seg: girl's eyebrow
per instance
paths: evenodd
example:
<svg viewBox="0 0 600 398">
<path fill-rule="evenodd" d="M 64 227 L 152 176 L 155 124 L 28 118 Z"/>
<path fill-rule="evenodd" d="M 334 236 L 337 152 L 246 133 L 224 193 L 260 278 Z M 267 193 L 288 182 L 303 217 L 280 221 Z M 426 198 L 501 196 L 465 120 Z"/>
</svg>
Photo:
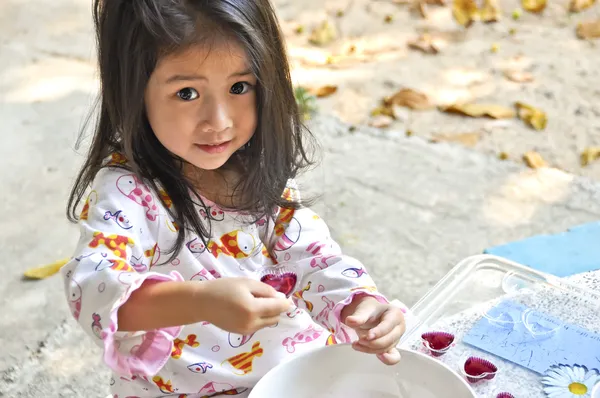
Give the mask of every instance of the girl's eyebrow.
<svg viewBox="0 0 600 398">
<path fill-rule="evenodd" d="M 168 78 L 165 82 L 167 84 L 176 83 L 174 82 L 192 81 L 203 80 L 208 81 L 207 77 L 200 75 L 187 75 L 177 74 Z M 252 71 L 249 69 L 245 69 L 245 70 L 231 74 L 228 78 L 237 77 L 247 76 L 252 74 Z"/>
</svg>

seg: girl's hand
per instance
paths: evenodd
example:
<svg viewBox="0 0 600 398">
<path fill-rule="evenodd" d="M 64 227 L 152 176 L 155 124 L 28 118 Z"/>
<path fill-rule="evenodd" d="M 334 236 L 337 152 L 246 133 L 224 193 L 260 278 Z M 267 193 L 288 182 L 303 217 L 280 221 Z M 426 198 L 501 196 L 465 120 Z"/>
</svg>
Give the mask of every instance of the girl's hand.
<svg viewBox="0 0 600 398">
<path fill-rule="evenodd" d="M 375 354 L 384 363 L 388 365 L 394 365 L 400 361 L 400 354 L 396 348 L 401 338 L 405 331 L 405 325 L 403 312 L 399 308 L 378 302 L 375 298 L 365 295 L 360 296 L 356 296 L 351 303 L 342 310 L 341 317 L 343 323 L 357 332 L 359 340 L 352 344 L 354 349 L 361 352 Z"/>
<path fill-rule="evenodd" d="M 208 322 L 228 332 L 245 335 L 251 334 L 263 328 L 275 325 L 279 322 L 280 314 L 288 310 L 291 305 L 291 301 L 287 299 L 270 286 L 256 280 L 245 278 L 221 278 L 213 280 L 197 282 L 196 293 L 191 305 L 197 306 L 198 314 L 202 321 Z"/>
</svg>

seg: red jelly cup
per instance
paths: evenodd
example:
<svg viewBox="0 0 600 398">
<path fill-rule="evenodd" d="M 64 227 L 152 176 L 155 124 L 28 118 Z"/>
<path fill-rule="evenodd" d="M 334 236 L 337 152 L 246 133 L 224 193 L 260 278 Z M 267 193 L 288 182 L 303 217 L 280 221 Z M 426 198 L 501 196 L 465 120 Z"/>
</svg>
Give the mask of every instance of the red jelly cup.
<svg viewBox="0 0 600 398">
<path fill-rule="evenodd" d="M 424 345 L 429 351 L 431 355 L 435 357 L 439 357 L 445 354 L 451 348 L 455 338 L 454 334 L 449 333 L 436 331 L 437 332 L 428 332 L 421 335 L 421 339 Z"/>
<path fill-rule="evenodd" d="M 498 372 L 498 367 L 491 362 L 485 359 L 477 357 L 471 356 L 465 362 L 462 368 L 461 367 L 461 372 L 471 384 L 477 383 L 486 380 L 493 380 Z"/>
</svg>

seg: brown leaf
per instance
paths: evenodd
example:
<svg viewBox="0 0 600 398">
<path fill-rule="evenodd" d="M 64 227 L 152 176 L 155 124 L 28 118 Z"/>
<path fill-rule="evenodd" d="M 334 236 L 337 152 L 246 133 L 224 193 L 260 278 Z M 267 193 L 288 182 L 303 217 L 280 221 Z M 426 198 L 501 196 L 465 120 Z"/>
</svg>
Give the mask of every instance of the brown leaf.
<svg viewBox="0 0 600 398">
<path fill-rule="evenodd" d="M 44 279 L 58 273 L 62 267 L 70 260 L 67 259 L 48 264 L 40 267 L 32 268 L 24 272 L 24 276 L 29 279 Z"/>
<path fill-rule="evenodd" d="M 509 154 L 505 152 L 500 152 L 498 156 L 499 159 L 502 160 L 508 160 L 509 158 Z"/>
<path fill-rule="evenodd" d="M 584 167 L 588 166 L 590 163 L 598 159 L 600 159 L 600 147 L 588 147 L 590 148 L 585 148 L 581 155 L 581 166 Z"/>
<path fill-rule="evenodd" d="M 581 39 L 593 39 L 600 38 L 600 18 L 599 20 L 583 23 L 578 24 L 576 32 L 578 37 Z"/>
<path fill-rule="evenodd" d="M 501 15 L 501 11 L 498 5 L 496 0 L 485 0 L 483 7 L 479 11 L 479 16 L 482 21 L 487 23 L 496 22 L 500 20 Z"/>
<path fill-rule="evenodd" d="M 373 118 L 369 121 L 369 125 L 372 127 L 379 128 L 385 128 L 390 126 L 394 119 L 392 117 L 384 115 L 378 115 Z"/>
<path fill-rule="evenodd" d="M 523 103 L 517 102 L 515 105 L 518 113 L 518 117 L 525 122 L 530 126 L 536 130 L 542 130 L 546 127 L 547 123 L 547 117 L 545 113 L 541 110 L 529 105 Z"/>
<path fill-rule="evenodd" d="M 507 70 L 505 71 L 504 72 L 504 76 L 509 80 L 514 81 L 512 82 L 523 83 L 530 82 L 534 81 L 534 78 L 532 74 L 528 72 L 525 71 Z"/>
<path fill-rule="evenodd" d="M 384 105 L 390 107 L 394 105 L 404 107 L 406 107 L 417 110 L 422 110 L 431 109 L 433 106 L 426 95 L 417 91 L 410 89 L 402 89 L 390 97 L 384 99 Z"/>
<path fill-rule="evenodd" d="M 454 104 L 447 107 L 442 107 L 441 110 L 448 113 L 456 113 L 472 117 L 488 117 L 496 119 L 506 119 L 515 117 L 515 111 L 512 109 L 501 105 L 489 104 L 482 104 L 470 103 L 468 104 Z"/>
<path fill-rule="evenodd" d="M 538 153 L 534 151 L 528 151 L 523 155 L 523 159 L 527 165 L 528 167 L 536 169 L 539 168 L 547 167 L 548 166 L 546 162 L 539 153 Z"/>
<path fill-rule="evenodd" d="M 326 86 L 319 87 L 315 89 L 311 89 L 310 92 L 316 96 L 316 97 L 321 98 L 327 97 L 337 92 L 338 88 L 337 86 L 331 85 L 324 85 Z"/>
<path fill-rule="evenodd" d="M 534 13 L 540 13 L 545 9 L 547 4 L 547 0 L 522 0 L 522 7 L 527 11 Z"/>
<path fill-rule="evenodd" d="M 465 27 L 469 27 L 473 22 L 479 11 L 475 0 L 454 0 L 453 5 L 453 16 L 457 23 Z"/>
<path fill-rule="evenodd" d="M 337 33 L 335 27 L 329 21 L 325 21 L 313 29 L 309 38 L 309 43 L 320 46 L 324 46 L 334 41 L 337 37 Z"/>
<path fill-rule="evenodd" d="M 431 140 L 431 142 L 451 142 L 460 143 L 468 147 L 474 147 L 480 141 L 481 137 L 481 132 L 468 132 L 470 133 L 448 134 L 435 134 Z"/>
<path fill-rule="evenodd" d="M 579 12 L 584 10 L 592 6 L 595 2 L 595 0 L 571 0 L 569 10 L 571 12 Z"/>
<path fill-rule="evenodd" d="M 419 50 L 425 53 L 430 54 L 438 54 L 440 50 L 433 41 L 432 38 L 429 34 L 423 34 L 416 39 L 412 40 L 407 43 L 409 48 Z"/>
</svg>

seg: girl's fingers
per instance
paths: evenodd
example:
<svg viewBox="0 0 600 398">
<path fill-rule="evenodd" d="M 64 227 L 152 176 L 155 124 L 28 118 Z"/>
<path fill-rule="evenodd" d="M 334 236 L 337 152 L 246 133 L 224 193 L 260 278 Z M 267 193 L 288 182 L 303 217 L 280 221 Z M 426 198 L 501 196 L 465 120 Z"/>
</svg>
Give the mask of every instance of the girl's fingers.
<svg viewBox="0 0 600 398">
<path fill-rule="evenodd" d="M 379 360 L 383 363 L 387 365 L 393 365 L 397 364 L 400 360 L 401 356 L 399 352 L 395 347 L 387 352 L 382 354 L 378 354 L 377 356 Z"/>
<path fill-rule="evenodd" d="M 278 314 L 277 316 L 264 318 L 261 318 L 260 322 L 261 324 L 261 329 L 266 327 L 270 327 L 275 325 L 280 321 L 280 317 Z"/>
<path fill-rule="evenodd" d="M 366 337 L 367 340 L 374 340 L 386 335 L 390 334 L 395 327 L 400 324 L 404 325 L 404 321 L 402 312 L 398 309 L 390 308 L 383 314 L 378 325 L 377 325 L 370 330 Z"/>
<path fill-rule="evenodd" d="M 368 349 L 372 350 L 372 353 L 380 353 L 384 352 L 392 347 L 395 347 L 404 333 L 404 325 L 398 325 L 394 327 L 390 333 L 386 335 L 375 340 L 359 340 L 356 344 Z"/>
</svg>

